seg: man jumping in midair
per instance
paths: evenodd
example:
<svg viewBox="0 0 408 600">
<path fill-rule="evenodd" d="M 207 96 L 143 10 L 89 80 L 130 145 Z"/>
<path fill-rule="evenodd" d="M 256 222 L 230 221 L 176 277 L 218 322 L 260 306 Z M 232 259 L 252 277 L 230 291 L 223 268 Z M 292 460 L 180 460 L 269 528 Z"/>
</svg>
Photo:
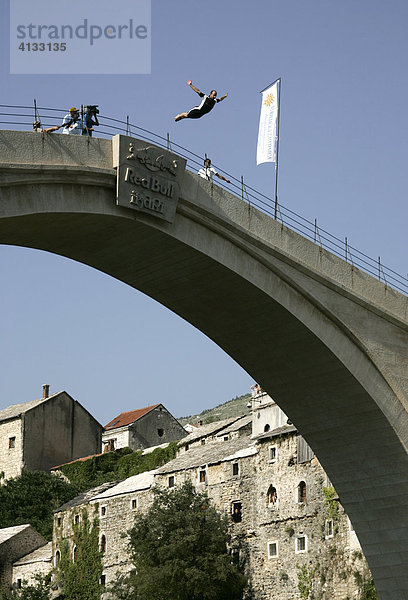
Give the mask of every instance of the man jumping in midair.
<svg viewBox="0 0 408 600">
<path fill-rule="evenodd" d="M 228 95 L 227 93 L 223 96 L 217 99 L 217 90 L 212 90 L 209 95 L 204 94 L 197 88 L 193 85 L 191 80 L 186 81 L 190 87 L 203 99 L 199 106 L 194 107 L 187 112 L 181 113 L 174 118 L 176 122 L 182 119 L 187 118 L 198 119 L 212 110 L 215 104 L 225 99 Z"/>
</svg>

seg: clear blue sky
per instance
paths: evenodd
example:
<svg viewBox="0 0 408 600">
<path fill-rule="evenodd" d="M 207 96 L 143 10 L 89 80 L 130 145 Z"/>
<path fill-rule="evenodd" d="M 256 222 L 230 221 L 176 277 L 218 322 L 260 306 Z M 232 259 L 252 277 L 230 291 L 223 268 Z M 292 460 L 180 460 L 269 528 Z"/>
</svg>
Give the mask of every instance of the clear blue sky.
<svg viewBox="0 0 408 600">
<path fill-rule="evenodd" d="M 279 198 L 282 203 L 343 239 L 346 234 L 351 244 L 403 274 L 408 272 L 407 253 L 408 126 L 406 102 L 408 89 L 406 24 L 408 20 L 407 0 L 341 0 L 290 0 L 246 2 L 239 0 L 152 0 L 152 71 L 150 75 L 9 75 L 9 47 L 8 2 L 0 0 L 0 76 L 1 104 L 31 104 L 34 97 L 39 105 L 67 108 L 73 105 L 97 103 L 105 115 L 129 120 L 171 138 L 201 155 L 206 153 L 218 164 L 267 194 L 273 194 L 273 165 L 254 165 L 260 102 L 259 90 L 281 75 L 282 79 Z M 104 424 L 122 411 L 162 401 L 175 416 L 191 414 L 247 392 L 252 381 L 233 361 L 198 331 L 150 299 L 107 276 L 74 262 L 33 250 L 0 246 L 1 291 L 0 352 L 0 407 L 41 397 L 41 384 L 50 383 L 52 393 L 65 388 Z M 200 89 L 229 93 L 228 99 L 200 121 L 173 122 L 174 115 L 195 105 L 197 96 L 185 85 L 189 77 Z M 69 3 L 77 14 L 88 3 L 98 9 L 98 3 L 83 0 Z"/>
</svg>

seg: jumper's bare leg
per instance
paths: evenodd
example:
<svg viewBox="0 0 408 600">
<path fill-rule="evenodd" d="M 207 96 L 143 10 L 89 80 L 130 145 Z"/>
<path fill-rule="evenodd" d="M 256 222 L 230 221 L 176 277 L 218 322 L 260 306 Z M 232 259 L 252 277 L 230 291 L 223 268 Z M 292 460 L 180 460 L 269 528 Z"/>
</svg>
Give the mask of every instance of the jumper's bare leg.
<svg viewBox="0 0 408 600">
<path fill-rule="evenodd" d="M 181 113 L 174 118 L 175 122 L 176 122 L 182 119 L 187 118 L 188 114 L 187 112 L 182 112 L 184 113 Z"/>
</svg>

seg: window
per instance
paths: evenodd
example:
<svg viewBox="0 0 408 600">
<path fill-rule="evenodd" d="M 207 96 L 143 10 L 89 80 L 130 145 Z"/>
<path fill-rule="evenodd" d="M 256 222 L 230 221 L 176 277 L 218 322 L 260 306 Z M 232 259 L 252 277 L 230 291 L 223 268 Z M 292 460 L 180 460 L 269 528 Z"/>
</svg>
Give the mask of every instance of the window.
<svg viewBox="0 0 408 600">
<path fill-rule="evenodd" d="M 326 539 L 334 537 L 333 536 L 333 520 L 329 519 L 331 520 L 327 520 L 325 524 L 325 537 Z"/>
<path fill-rule="evenodd" d="M 239 464 L 238 462 L 234 462 L 232 465 L 232 475 L 234 476 L 238 476 L 239 474 Z"/>
<path fill-rule="evenodd" d="M 201 445 L 205 445 L 205 438 L 204 438 L 202 439 L 201 440 Z"/>
<path fill-rule="evenodd" d="M 189 444 L 185 444 L 185 451 L 188 451 L 189 449 Z"/>
<path fill-rule="evenodd" d="M 224 436 L 223 439 L 223 441 L 228 441 L 229 440 L 229 436 Z"/>
<path fill-rule="evenodd" d="M 77 562 L 78 554 L 78 550 L 76 546 L 73 549 L 73 562 L 75 563 Z"/>
<path fill-rule="evenodd" d="M 238 523 L 242 521 L 242 503 L 240 502 L 233 502 L 232 505 L 232 520 L 234 523 Z"/>
<path fill-rule="evenodd" d="M 269 449 L 269 461 L 271 462 L 275 462 L 277 458 L 277 446 L 270 446 Z"/>
<path fill-rule="evenodd" d="M 17 579 L 17 589 L 21 589 L 22 585 L 22 581 L 21 579 Z"/>
<path fill-rule="evenodd" d="M 9 449 L 15 448 L 15 445 L 16 437 L 10 437 L 9 440 Z"/>
<path fill-rule="evenodd" d="M 301 481 L 298 486 L 298 503 L 306 503 L 306 483 L 303 481 Z"/>
<path fill-rule="evenodd" d="M 61 526 L 62 521 L 61 517 L 58 517 L 57 520 L 57 526 Z"/>
<path fill-rule="evenodd" d="M 271 484 L 268 489 L 267 494 L 267 506 L 271 508 L 277 508 L 278 501 L 277 492 L 276 488 Z"/>
<path fill-rule="evenodd" d="M 100 539 L 100 548 L 101 552 L 105 553 L 106 549 L 106 536 L 103 534 Z"/>
<path fill-rule="evenodd" d="M 278 542 L 276 541 L 271 541 L 273 542 L 268 542 L 267 547 L 268 555 L 268 559 L 278 558 Z"/>
<path fill-rule="evenodd" d="M 231 554 L 232 564 L 237 565 L 239 565 L 240 561 L 240 553 L 239 549 L 238 549 L 234 548 L 236 549 L 231 549 Z"/>
<path fill-rule="evenodd" d="M 78 523 L 79 525 L 80 519 L 79 515 L 75 515 L 74 522 L 77 526 Z"/>
<path fill-rule="evenodd" d="M 102 574 L 104 575 L 101 575 L 100 580 L 100 584 L 101 586 L 105 586 L 106 584 L 106 575 Z"/>
<path fill-rule="evenodd" d="M 307 551 L 307 537 L 302 534 L 295 538 L 295 552 L 298 553 L 303 553 Z"/>
<path fill-rule="evenodd" d="M 168 481 L 168 486 L 170 487 L 174 487 L 175 485 L 175 477 L 173 476 L 169 476 Z"/>
<path fill-rule="evenodd" d="M 162 437 L 164 434 L 164 429 L 160 428 L 158 428 L 157 431 L 159 437 Z"/>
<path fill-rule="evenodd" d="M 104 453 L 110 452 L 115 450 L 115 443 L 116 439 L 110 439 L 104 442 Z"/>
<path fill-rule="evenodd" d="M 133 498 L 131 502 L 131 506 L 132 510 L 136 510 L 138 507 L 138 500 L 137 498 Z"/>
<path fill-rule="evenodd" d="M 270 430 L 270 425 L 268 424 L 267 423 L 264 427 L 264 432 L 269 432 Z"/>
<path fill-rule="evenodd" d="M 60 556 L 60 552 L 61 551 L 57 550 L 55 556 L 55 567 L 59 568 L 58 567 L 60 562 L 61 554 Z"/>
<path fill-rule="evenodd" d="M 106 506 L 102 506 L 100 510 L 101 517 L 107 516 L 106 515 Z"/>
<path fill-rule="evenodd" d="M 205 483 L 206 481 L 206 473 L 205 469 L 199 471 L 199 482 L 201 483 Z"/>
</svg>

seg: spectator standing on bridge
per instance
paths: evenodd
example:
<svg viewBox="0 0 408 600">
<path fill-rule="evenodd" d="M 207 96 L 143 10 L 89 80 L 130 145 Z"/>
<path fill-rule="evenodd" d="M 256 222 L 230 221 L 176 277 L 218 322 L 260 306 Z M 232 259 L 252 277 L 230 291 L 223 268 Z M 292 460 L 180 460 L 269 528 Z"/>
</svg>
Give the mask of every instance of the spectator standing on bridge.
<svg viewBox="0 0 408 600">
<path fill-rule="evenodd" d="M 95 126 L 99 126 L 99 122 L 97 116 L 99 112 L 97 105 L 90 105 L 85 108 L 85 112 L 83 122 L 82 135 L 86 135 L 91 136 Z"/>
<path fill-rule="evenodd" d="M 214 175 L 228 183 L 231 183 L 229 179 L 226 178 L 222 175 L 217 172 L 211 165 L 211 161 L 208 157 L 204 161 L 204 167 L 202 168 L 198 171 L 198 175 L 208 181 L 212 181 Z"/>
<path fill-rule="evenodd" d="M 61 128 L 63 129 L 62 134 L 69 134 L 82 135 L 82 124 L 80 118 L 79 110 L 74 107 L 70 108 L 69 113 L 64 116 L 62 124 L 58 126 L 54 126 L 43 130 L 45 133 L 51 133 L 60 129 Z"/>
<path fill-rule="evenodd" d="M 215 104 L 225 99 L 228 95 L 228 93 L 221 97 L 217 99 L 217 91 L 212 89 L 209 95 L 204 94 L 197 88 L 193 85 L 191 80 L 188 80 L 187 83 L 202 99 L 202 100 L 199 106 L 194 107 L 187 112 L 180 113 L 173 119 L 177 122 L 185 118 L 197 119 L 210 112 L 214 108 Z"/>
</svg>

